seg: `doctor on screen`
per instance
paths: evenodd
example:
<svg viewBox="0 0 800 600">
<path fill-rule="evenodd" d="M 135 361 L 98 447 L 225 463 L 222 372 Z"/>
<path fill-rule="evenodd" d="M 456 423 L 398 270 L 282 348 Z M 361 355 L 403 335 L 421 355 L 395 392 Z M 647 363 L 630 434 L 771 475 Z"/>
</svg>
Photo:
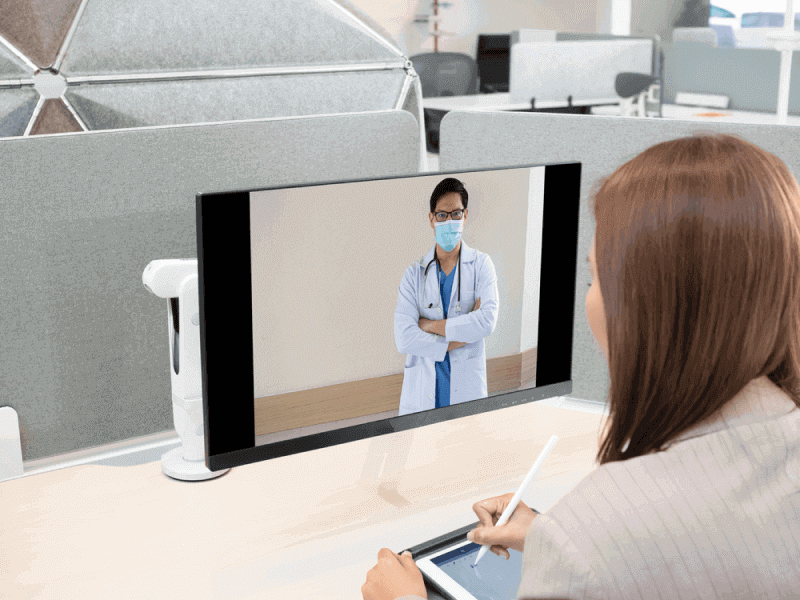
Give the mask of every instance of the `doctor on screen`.
<svg viewBox="0 0 800 600">
<path fill-rule="evenodd" d="M 398 351 L 407 355 L 400 403 L 399 416 L 488 397 L 484 338 L 493 332 L 497 323 L 498 299 L 495 267 L 488 255 L 466 245 L 462 238 L 468 215 L 468 194 L 462 182 L 454 178 L 446 178 L 437 185 L 431 196 L 429 219 L 436 242 L 426 255 L 407 268 L 400 285 L 395 313 L 394 331 Z"/>
</svg>

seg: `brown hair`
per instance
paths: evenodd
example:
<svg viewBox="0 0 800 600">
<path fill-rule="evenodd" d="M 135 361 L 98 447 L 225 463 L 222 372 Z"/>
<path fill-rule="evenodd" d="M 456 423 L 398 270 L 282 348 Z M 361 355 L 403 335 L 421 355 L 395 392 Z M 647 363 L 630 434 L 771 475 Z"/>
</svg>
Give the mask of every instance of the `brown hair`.
<svg viewBox="0 0 800 600">
<path fill-rule="evenodd" d="M 687 429 L 712 415 L 754 378 L 766 375 L 800 406 L 800 186 L 779 158 L 741 139 L 728 135 L 698 135 L 657 144 L 621 166 L 593 193 L 597 274 L 605 309 L 610 379 L 610 414 L 597 458 L 601 464 L 655 452 Z"/>
</svg>

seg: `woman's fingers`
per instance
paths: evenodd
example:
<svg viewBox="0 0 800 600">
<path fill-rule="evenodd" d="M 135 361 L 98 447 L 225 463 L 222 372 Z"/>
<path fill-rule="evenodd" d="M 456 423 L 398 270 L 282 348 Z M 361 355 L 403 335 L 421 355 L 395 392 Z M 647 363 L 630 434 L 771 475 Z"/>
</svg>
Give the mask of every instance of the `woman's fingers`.
<svg viewBox="0 0 800 600">
<path fill-rule="evenodd" d="M 473 509 L 480 521 L 481 525 L 488 527 L 495 525 L 501 513 L 498 513 L 498 509 L 496 499 L 492 498 L 474 504 Z"/>
<path fill-rule="evenodd" d="M 510 556 L 509 552 L 503 547 L 498 545 L 493 545 L 495 546 L 491 546 L 490 551 L 499 556 L 508 560 Z"/>
</svg>

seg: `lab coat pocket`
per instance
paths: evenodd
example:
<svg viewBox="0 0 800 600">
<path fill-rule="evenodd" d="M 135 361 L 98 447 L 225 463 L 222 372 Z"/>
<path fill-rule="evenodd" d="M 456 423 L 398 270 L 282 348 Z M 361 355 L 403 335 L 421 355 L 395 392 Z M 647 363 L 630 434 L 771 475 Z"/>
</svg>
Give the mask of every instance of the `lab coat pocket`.
<svg viewBox="0 0 800 600">
<path fill-rule="evenodd" d="M 481 356 L 474 358 L 468 358 L 464 364 L 464 385 L 466 400 L 473 400 L 488 397 L 488 392 L 486 362 L 485 356 Z M 478 346 L 479 342 L 474 345 Z"/>
<path fill-rule="evenodd" d="M 421 411 L 420 381 L 422 377 L 423 366 L 419 357 L 409 355 L 404 370 L 399 412 L 400 416 Z"/>
<path fill-rule="evenodd" d="M 465 360 L 478 359 L 482 358 L 484 355 L 484 349 L 482 345 L 483 340 L 479 340 L 479 341 L 468 344 L 464 347 Z"/>
<path fill-rule="evenodd" d="M 430 308 L 424 307 L 420 308 L 419 312 L 421 318 L 425 318 L 431 320 L 440 320 L 444 318 L 442 310 L 441 303 L 439 302 L 438 306 L 434 305 L 434 306 Z"/>
<path fill-rule="evenodd" d="M 416 355 L 408 354 L 406 356 L 405 369 L 407 370 L 415 367 L 421 364 L 422 358 Z"/>
</svg>

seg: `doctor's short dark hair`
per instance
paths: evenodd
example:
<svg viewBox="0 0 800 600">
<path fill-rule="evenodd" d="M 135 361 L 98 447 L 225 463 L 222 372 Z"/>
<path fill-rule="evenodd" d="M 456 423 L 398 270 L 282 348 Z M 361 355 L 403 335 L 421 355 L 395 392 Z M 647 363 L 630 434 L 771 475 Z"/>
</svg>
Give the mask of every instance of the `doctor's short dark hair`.
<svg viewBox="0 0 800 600">
<path fill-rule="evenodd" d="M 466 209 L 468 205 L 468 193 L 462 182 L 455 178 L 450 177 L 443 180 L 436 186 L 431 196 L 430 203 L 430 212 L 436 212 L 436 205 L 440 197 L 448 193 L 455 192 L 460 194 L 464 208 Z"/>
</svg>

